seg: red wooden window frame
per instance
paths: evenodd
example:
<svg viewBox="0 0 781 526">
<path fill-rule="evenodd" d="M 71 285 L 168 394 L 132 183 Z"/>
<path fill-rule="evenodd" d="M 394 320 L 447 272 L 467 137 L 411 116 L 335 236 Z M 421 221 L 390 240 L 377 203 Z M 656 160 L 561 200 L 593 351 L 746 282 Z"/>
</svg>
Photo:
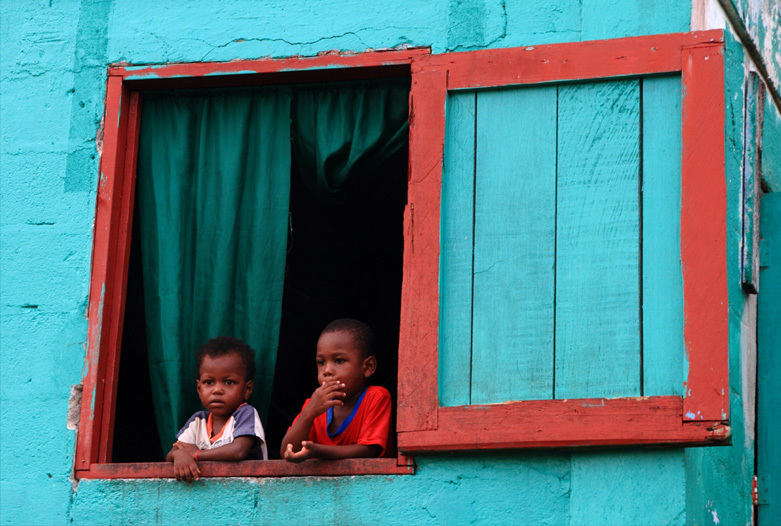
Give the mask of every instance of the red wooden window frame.
<svg viewBox="0 0 781 526">
<path fill-rule="evenodd" d="M 416 102 L 410 133 L 410 203 L 407 217 L 401 336 L 399 355 L 398 446 L 402 452 L 479 449 L 647 444 L 676 444 L 699 445 L 723 443 L 729 440 L 728 385 L 728 310 L 726 256 L 726 187 L 724 165 L 724 104 L 723 35 L 721 30 L 506 49 L 486 50 L 421 57 L 413 63 L 411 99 Z M 516 401 L 501 404 L 442 407 L 438 400 L 438 281 L 440 198 L 445 121 L 445 103 L 448 90 L 465 89 L 675 73 L 682 75 L 681 252 L 683 279 L 685 349 L 689 364 L 684 396 L 659 396 L 603 399 Z"/>
<path fill-rule="evenodd" d="M 89 310 L 88 345 L 75 467 L 78 478 L 154 478 L 174 476 L 171 463 L 110 464 L 135 183 L 136 156 L 141 102 L 138 90 L 266 84 L 411 74 L 408 202 L 404 218 L 405 242 L 399 356 L 397 436 L 400 453 L 397 459 L 360 459 L 292 465 L 282 461 L 246 461 L 238 463 L 203 463 L 203 476 L 255 476 L 394 474 L 415 472 L 409 453 L 442 450 L 631 444 L 701 444 L 722 442 L 728 437 L 727 298 L 726 271 L 726 190 L 724 176 L 724 112 L 722 32 L 710 31 L 578 43 L 433 55 L 424 49 L 291 59 L 108 68 L 104 141 L 98 193 Z M 445 122 L 445 102 L 448 90 L 669 73 L 681 72 L 684 89 L 682 122 L 683 128 L 681 243 L 684 282 L 685 338 L 690 367 L 685 396 L 512 402 L 495 405 L 440 407 L 437 396 L 439 299 L 438 294 L 440 198 Z"/>
<path fill-rule="evenodd" d="M 123 324 L 135 184 L 137 148 L 141 100 L 139 90 L 226 86 L 236 86 L 397 76 L 410 74 L 410 65 L 416 58 L 429 53 L 426 48 L 351 55 L 329 54 L 317 57 L 214 63 L 109 67 L 107 84 L 104 140 L 97 200 L 88 321 L 88 343 L 75 465 L 76 476 L 80 478 L 150 478 L 173 477 L 172 463 L 138 463 L 114 464 L 110 462 L 115 412 L 120 348 Z M 415 472 L 412 459 L 400 455 L 395 459 L 355 459 L 327 462 L 314 460 L 296 466 L 285 461 L 203 462 L 202 476 L 248 476 L 261 477 L 315 475 L 401 474 Z"/>
</svg>

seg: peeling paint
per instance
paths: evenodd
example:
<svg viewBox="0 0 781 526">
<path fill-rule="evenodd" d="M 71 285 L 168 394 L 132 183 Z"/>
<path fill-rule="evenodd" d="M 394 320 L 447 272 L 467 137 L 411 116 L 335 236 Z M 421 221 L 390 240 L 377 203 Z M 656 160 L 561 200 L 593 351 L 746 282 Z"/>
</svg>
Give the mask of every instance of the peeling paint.
<svg viewBox="0 0 781 526">
<path fill-rule="evenodd" d="M 243 70 L 241 71 L 233 71 L 225 73 L 221 72 L 214 72 L 208 73 L 204 76 L 218 76 L 233 75 L 237 75 L 254 74 L 256 73 L 250 70 Z"/>
<path fill-rule="evenodd" d="M 726 25 L 726 19 L 721 8 L 716 0 L 692 0 L 691 5 L 691 31 L 698 31 L 712 29 L 725 29 Z"/>
<path fill-rule="evenodd" d="M 99 127 L 96 134 L 95 141 L 95 146 L 98 157 L 102 157 L 104 136 L 105 126 L 105 119 L 102 114 Z"/>
<path fill-rule="evenodd" d="M 756 390 L 757 340 L 757 295 L 748 295 L 741 321 L 741 329 L 740 352 L 741 356 L 740 365 L 741 390 L 744 420 L 744 445 L 747 449 L 753 446 L 755 434 L 756 397 L 752 395 Z"/>
<path fill-rule="evenodd" d="M 712 514 L 713 523 L 716 525 L 720 524 L 720 521 L 717 514 L 716 510 L 710 510 L 711 516 Z"/>
<path fill-rule="evenodd" d="M 79 423 L 83 390 L 83 384 L 72 385 L 68 402 L 67 428 L 71 430 L 77 430 Z"/>
<path fill-rule="evenodd" d="M 777 88 L 781 90 L 781 4 L 777 1 L 762 2 L 761 13 L 761 19 L 762 25 L 765 29 L 764 35 L 759 34 L 760 42 L 759 47 L 762 53 L 767 69 Z M 777 109 L 781 112 L 781 107 Z"/>
<path fill-rule="evenodd" d="M 599 404 L 581 403 L 582 407 L 602 407 L 605 405 L 605 401 L 603 400 L 601 400 Z"/>
<path fill-rule="evenodd" d="M 134 80 L 132 81 L 139 80 L 158 79 L 161 77 L 154 73 L 147 73 L 145 74 L 133 75 L 129 75 L 125 78 L 128 80 Z M 152 67 L 160 67 L 162 66 L 150 66 Z M 148 68 L 149 66 L 144 66 L 144 68 Z"/>
</svg>

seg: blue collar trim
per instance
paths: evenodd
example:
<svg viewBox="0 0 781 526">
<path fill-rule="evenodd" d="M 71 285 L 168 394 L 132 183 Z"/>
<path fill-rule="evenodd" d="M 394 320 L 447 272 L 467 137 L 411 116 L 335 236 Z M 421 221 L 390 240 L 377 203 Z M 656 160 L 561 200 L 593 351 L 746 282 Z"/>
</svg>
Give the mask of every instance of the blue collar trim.
<svg viewBox="0 0 781 526">
<path fill-rule="evenodd" d="M 335 433 L 331 433 L 326 430 L 329 437 L 334 438 L 341 434 L 349 425 L 353 419 L 359 408 L 362 402 L 367 391 L 368 387 L 364 389 L 364 390 L 359 397 L 350 415 L 344 420 Z M 327 428 L 330 427 L 333 417 L 333 406 L 327 410 Z"/>
</svg>

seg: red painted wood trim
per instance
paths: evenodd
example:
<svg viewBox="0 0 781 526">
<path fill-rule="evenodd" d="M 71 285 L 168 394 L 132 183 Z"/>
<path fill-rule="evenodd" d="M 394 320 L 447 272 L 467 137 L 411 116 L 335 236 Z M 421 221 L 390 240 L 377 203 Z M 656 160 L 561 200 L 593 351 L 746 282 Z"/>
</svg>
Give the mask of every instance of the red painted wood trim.
<svg viewBox="0 0 781 526">
<path fill-rule="evenodd" d="M 116 233 L 112 232 L 112 236 L 116 235 L 115 246 L 113 253 L 115 274 L 111 283 L 106 285 L 106 289 L 111 289 L 110 295 L 112 299 L 110 312 L 103 311 L 107 317 L 103 322 L 108 324 L 109 335 L 108 344 L 112 352 L 107 353 L 106 362 L 103 412 L 100 436 L 105 438 L 101 443 L 97 462 L 109 462 L 112 457 L 113 435 L 117 387 L 126 297 L 126 289 L 130 252 L 130 247 L 133 218 L 138 139 L 140 124 L 141 96 L 136 92 L 128 93 L 127 131 L 124 152 L 124 164 L 121 178 L 117 177 L 117 188 L 121 190 L 120 194 L 115 196 L 114 209 L 118 212 Z"/>
<path fill-rule="evenodd" d="M 676 72 L 681 70 L 681 49 L 686 46 L 723 41 L 722 31 L 699 32 L 644 36 L 618 39 L 487 50 L 436 55 L 442 66 L 449 70 L 448 89 L 456 89 L 590 79 Z"/>
<path fill-rule="evenodd" d="M 397 419 L 397 431 L 435 429 L 438 403 L 438 304 L 440 196 L 445 125 L 446 71 L 427 67 L 422 59 L 413 63 L 410 99 L 410 146 L 408 184 L 408 201 L 404 217 L 404 246 L 401 320 L 400 325 Z"/>
<path fill-rule="evenodd" d="M 109 77 L 107 85 L 104 140 L 100 168 L 99 188 L 97 198 L 89 305 L 88 310 L 88 340 L 76 457 L 76 469 L 88 466 L 98 459 L 101 442 L 100 432 L 103 413 L 106 362 L 112 358 L 112 351 L 106 349 L 109 336 L 110 323 L 104 323 L 106 313 L 110 311 L 113 298 L 111 288 L 113 284 L 116 261 L 113 257 L 117 235 L 118 207 L 113 206 L 121 193 L 120 184 L 124 160 L 124 144 L 126 133 L 128 98 L 120 79 Z"/>
<path fill-rule="evenodd" d="M 438 355 L 431 325 L 439 315 L 433 292 L 421 294 L 419 287 L 410 285 L 403 295 L 402 333 L 410 331 L 400 350 L 398 449 L 405 452 L 463 449 L 645 444 L 671 444 L 702 445 L 724 440 L 727 419 L 728 345 L 726 270 L 726 197 L 724 173 L 724 124 L 722 31 L 699 32 L 525 48 L 490 50 L 421 57 L 413 64 L 413 98 L 418 100 L 415 117 L 426 114 L 426 126 L 411 132 L 410 176 L 412 181 L 434 176 L 440 184 L 444 121 L 441 109 L 448 89 L 454 89 L 661 73 L 681 71 L 683 76 L 682 257 L 684 272 L 685 335 L 690 367 L 685 402 L 676 396 L 610 400 L 592 410 L 582 406 L 591 402 L 560 400 L 519 402 L 486 406 L 438 407 L 431 407 L 436 396 Z M 438 235 L 418 236 L 418 222 L 410 221 L 413 228 L 405 233 L 420 254 L 421 241 L 439 245 Z M 432 265 L 417 261 L 405 268 L 404 281 L 425 282 L 418 274 L 428 272 Z M 446 89 L 438 82 L 418 82 L 426 76 L 448 78 Z M 696 415 L 697 423 L 688 421 L 684 413 Z M 439 192 L 430 195 L 439 207 Z M 428 252 L 428 257 L 438 257 L 438 250 Z M 421 329 L 428 341 L 413 332 Z M 417 152 L 413 145 L 424 142 Z"/>
<path fill-rule="evenodd" d="M 414 459 L 415 458 L 411 456 L 407 456 L 402 453 L 398 452 L 397 455 L 397 466 L 409 468 L 415 469 L 416 465 Z"/>
<path fill-rule="evenodd" d="M 684 339 L 689 361 L 689 375 L 685 385 L 684 420 L 724 420 L 728 418 L 729 379 L 728 362 L 728 301 L 726 228 L 725 131 L 724 70 L 722 45 L 689 48 L 683 52 L 682 169 L 681 243 L 684 296 Z"/>
<path fill-rule="evenodd" d="M 396 459 L 344 459 L 346 460 L 328 461 L 310 460 L 301 464 L 294 464 L 281 460 L 230 462 L 199 462 L 202 477 L 278 477 L 319 476 L 396 475 L 415 474 L 415 464 L 397 465 Z M 174 478 L 173 463 L 119 463 L 117 464 L 93 464 L 89 470 L 78 471 L 76 475 L 80 479 L 149 479 Z"/>
<path fill-rule="evenodd" d="M 129 81 L 181 77 L 201 77 L 219 75 L 239 75 L 272 73 L 319 69 L 376 67 L 403 64 L 408 64 L 416 58 L 430 53 L 429 48 L 420 48 L 395 51 L 385 51 L 350 54 L 331 53 L 314 57 L 298 57 L 275 59 L 252 60 L 228 62 L 212 62 L 140 66 L 119 66 L 110 68 L 110 74 L 119 76 Z"/>
<path fill-rule="evenodd" d="M 398 440 L 400 451 L 430 451 L 517 448 L 592 446 L 643 444 L 728 444 L 729 435 L 720 422 L 682 423 L 682 401 L 679 396 L 637 398 L 526 401 L 492 405 L 480 405 L 440 408 L 437 430 L 399 433 Z"/>
<path fill-rule="evenodd" d="M 134 68 L 130 67 L 110 68 L 107 86 L 104 147 L 102 152 L 94 237 L 93 262 L 90 289 L 88 344 L 83 384 L 84 388 L 77 441 L 75 469 L 79 472 L 92 472 L 89 467 L 103 465 L 110 460 L 127 275 L 135 184 L 138 130 L 140 115 L 140 96 L 132 90 L 141 87 L 141 82 L 129 82 L 147 76 L 154 76 L 153 86 L 162 86 L 166 81 L 160 79 L 192 76 L 196 84 L 208 75 L 256 73 L 278 74 L 283 72 L 313 70 L 310 81 L 329 74 L 332 69 L 347 68 L 367 70 L 373 68 L 398 75 L 401 67 L 408 67 L 414 58 L 429 53 L 424 49 L 347 55 L 330 54 L 320 57 L 226 63 L 185 64 L 157 67 Z M 389 462 L 405 472 L 414 468 L 412 460 L 402 456 L 397 459 L 376 461 L 382 464 L 367 464 L 366 469 L 383 471 Z M 364 467 L 358 466 L 351 474 L 365 473 Z"/>
</svg>

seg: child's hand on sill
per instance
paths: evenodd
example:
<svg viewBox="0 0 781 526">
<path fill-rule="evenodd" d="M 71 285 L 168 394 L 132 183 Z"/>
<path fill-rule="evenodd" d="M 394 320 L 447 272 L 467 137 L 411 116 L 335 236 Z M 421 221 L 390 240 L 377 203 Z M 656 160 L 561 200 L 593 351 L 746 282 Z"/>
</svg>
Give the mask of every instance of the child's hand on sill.
<svg viewBox="0 0 781 526">
<path fill-rule="evenodd" d="M 314 451 L 317 445 L 317 444 L 311 441 L 303 441 L 301 450 L 294 453 L 292 444 L 288 444 L 284 454 L 284 459 L 289 462 L 298 463 L 304 462 L 306 460 L 315 456 Z"/>
<path fill-rule="evenodd" d="M 332 460 L 356 458 L 378 458 L 382 452 L 382 448 L 378 445 L 364 445 L 360 444 L 342 445 L 327 445 L 321 444 L 311 441 L 306 440 L 302 442 L 302 449 L 294 453 L 292 444 L 288 444 L 284 452 L 283 458 L 289 462 L 300 463 L 308 459 L 313 458 L 324 460 Z"/>
<path fill-rule="evenodd" d="M 200 476 L 200 470 L 192 454 L 187 450 L 176 447 L 175 446 L 169 454 L 169 458 L 173 461 L 175 477 L 177 481 L 186 481 L 191 484 L 195 480 L 199 480 Z"/>
</svg>

